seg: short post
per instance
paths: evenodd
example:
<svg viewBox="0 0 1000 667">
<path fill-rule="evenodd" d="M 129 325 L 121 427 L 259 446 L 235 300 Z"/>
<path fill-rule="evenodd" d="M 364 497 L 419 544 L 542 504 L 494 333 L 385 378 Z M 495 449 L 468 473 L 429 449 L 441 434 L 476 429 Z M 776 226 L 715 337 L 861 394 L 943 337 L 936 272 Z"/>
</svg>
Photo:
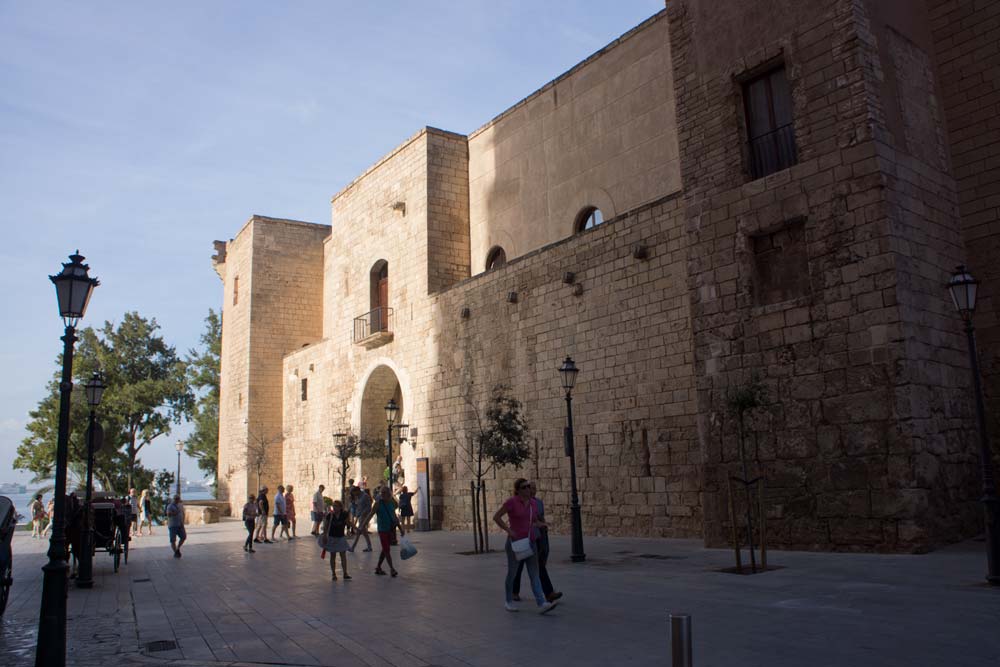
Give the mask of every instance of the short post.
<svg viewBox="0 0 1000 667">
<path fill-rule="evenodd" d="M 691 618 L 690 614 L 670 614 L 671 634 L 671 667 L 693 667 L 692 635 Z"/>
</svg>

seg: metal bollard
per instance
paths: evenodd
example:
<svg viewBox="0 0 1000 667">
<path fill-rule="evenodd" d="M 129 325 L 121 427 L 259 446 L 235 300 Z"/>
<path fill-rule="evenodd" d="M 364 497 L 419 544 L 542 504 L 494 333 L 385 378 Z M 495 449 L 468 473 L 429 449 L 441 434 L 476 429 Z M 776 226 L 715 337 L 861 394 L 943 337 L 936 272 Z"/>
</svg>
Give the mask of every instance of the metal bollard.
<svg viewBox="0 0 1000 667">
<path fill-rule="evenodd" d="M 693 667 L 691 616 L 687 614 L 670 614 L 672 667 Z"/>
</svg>

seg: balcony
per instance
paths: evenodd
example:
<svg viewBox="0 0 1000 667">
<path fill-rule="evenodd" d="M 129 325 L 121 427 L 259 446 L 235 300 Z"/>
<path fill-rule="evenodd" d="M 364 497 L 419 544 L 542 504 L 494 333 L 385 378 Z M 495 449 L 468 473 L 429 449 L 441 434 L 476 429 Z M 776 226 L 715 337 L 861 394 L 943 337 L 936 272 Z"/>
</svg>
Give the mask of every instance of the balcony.
<svg viewBox="0 0 1000 667">
<path fill-rule="evenodd" d="M 369 349 L 388 343 L 393 339 L 393 333 L 394 313 L 392 308 L 386 307 L 379 307 L 354 319 L 353 336 L 353 343 Z"/>
<path fill-rule="evenodd" d="M 751 175 L 754 180 L 760 178 L 797 164 L 797 153 L 793 124 L 788 124 L 753 139 L 749 143 L 749 166 Z"/>
</svg>

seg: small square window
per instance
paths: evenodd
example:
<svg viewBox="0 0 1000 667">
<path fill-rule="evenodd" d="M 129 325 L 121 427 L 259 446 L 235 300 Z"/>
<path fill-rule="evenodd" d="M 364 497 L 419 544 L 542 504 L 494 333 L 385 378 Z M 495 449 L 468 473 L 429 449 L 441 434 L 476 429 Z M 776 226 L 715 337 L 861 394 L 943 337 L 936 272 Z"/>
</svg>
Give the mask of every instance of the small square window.
<svg viewBox="0 0 1000 667">
<path fill-rule="evenodd" d="M 748 170 L 753 178 L 757 179 L 787 168 L 797 163 L 797 150 L 794 129 L 791 92 L 783 64 L 743 83 L 743 94 L 748 145 L 747 149 Z"/>
<path fill-rule="evenodd" d="M 308 400 L 308 379 L 304 378 L 301 381 L 301 400 L 304 401 Z"/>
<path fill-rule="evenodd" d="M 799 220 L 788 224 L 776 231 L 751 237 L 751 241 L 754 260 L 754 292 L 757 305 L 767 305 L 791 300 L 807 295 L 809 291 L 808 256 L 804 221 Z"/>
</svg>

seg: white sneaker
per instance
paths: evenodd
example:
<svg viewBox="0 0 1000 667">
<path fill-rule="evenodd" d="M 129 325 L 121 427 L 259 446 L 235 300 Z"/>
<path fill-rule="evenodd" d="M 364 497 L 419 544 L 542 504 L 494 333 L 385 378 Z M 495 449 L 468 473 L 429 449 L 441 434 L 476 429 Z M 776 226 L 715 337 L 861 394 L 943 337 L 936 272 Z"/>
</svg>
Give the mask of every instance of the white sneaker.
<svg viewBox="0 0 1000 667">
<path fill-rule="evenodd" d="M 558 604 L 558 602 L 549 602 L 547 601 L 538 607 L 538 614 L 545 614 L 554 609 Z"/>
<path fill-rule="evenodd" d="M 510 602 L 505 602 L 505 607 L 506 611 L 511 612 L 519 612 L 518 608 L 514 603 Z"/>
</svg>

